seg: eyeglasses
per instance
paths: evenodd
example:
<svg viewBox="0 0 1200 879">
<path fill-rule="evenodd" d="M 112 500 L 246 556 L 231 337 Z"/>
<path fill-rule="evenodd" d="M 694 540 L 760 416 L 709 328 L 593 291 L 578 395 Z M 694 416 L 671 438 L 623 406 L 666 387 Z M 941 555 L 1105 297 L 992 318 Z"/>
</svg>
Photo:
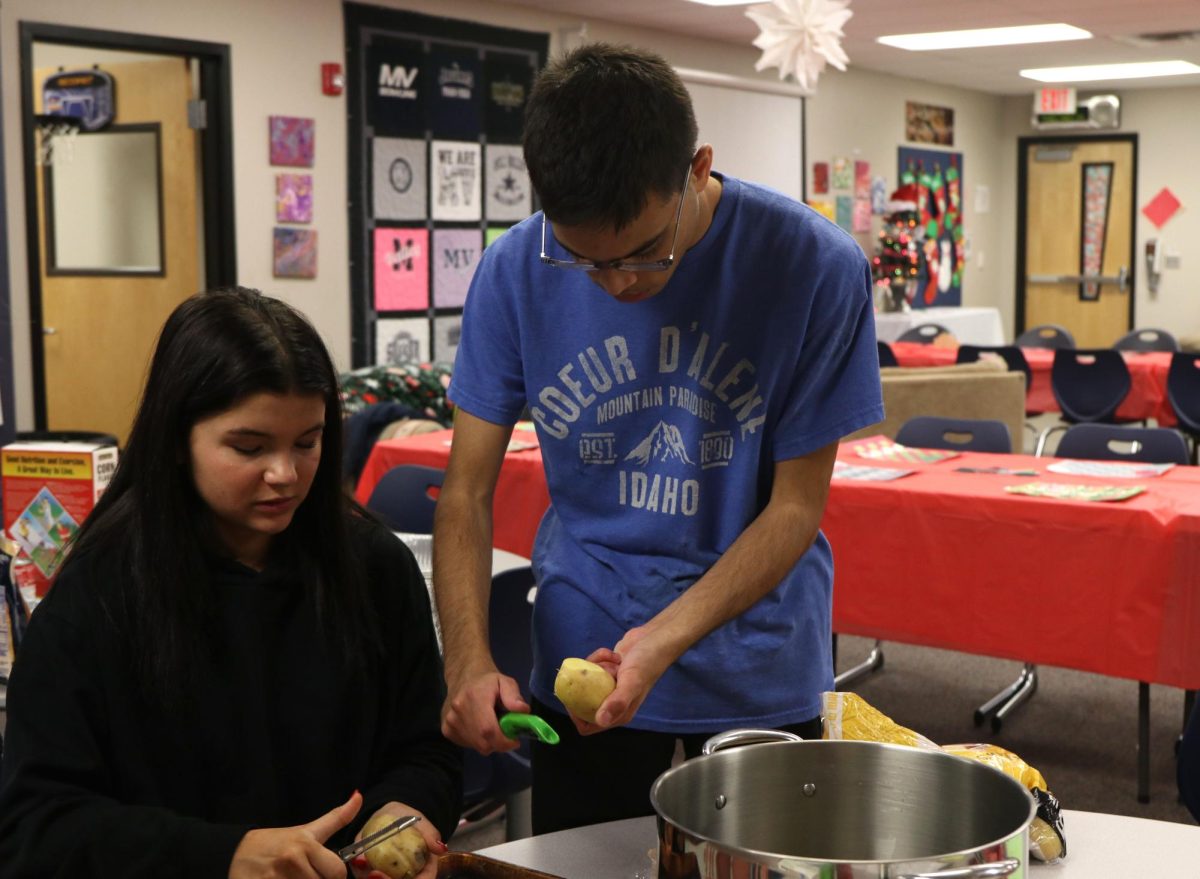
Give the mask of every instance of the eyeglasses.
<svg viewBox="0 0 1200 879">
<path fill-rule="evenodd" d="M 579 270 L 590 272 L 595 272 L 609 269 L 627 272 L 644 272 L 665 271 L 673 265 L 675 258 L 675 250 L 679 232 L 682 209 L 692 169 L 691 163 L 689 163 L 676 212 L 675 225 L 670 251 L 667 257 L 658 260 L 643 262 L 619 260 L 596 262 L 586 260 L 560 259 L 548 256 L 546 250 L 547 225 L 544 213 L 542 220 L 542 238 L 540 258 L 543 263 L 556 268 Z"/>
</svg>

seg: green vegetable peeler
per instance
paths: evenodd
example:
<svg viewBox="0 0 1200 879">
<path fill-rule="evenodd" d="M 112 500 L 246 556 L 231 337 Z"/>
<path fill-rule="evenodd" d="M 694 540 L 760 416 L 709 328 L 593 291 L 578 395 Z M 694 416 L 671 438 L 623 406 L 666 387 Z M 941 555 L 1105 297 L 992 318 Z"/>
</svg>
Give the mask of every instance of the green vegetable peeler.
<svg viewBox="0 0 1200 879">
<path fill-rule="evenodd" d="M 557 744 L 560 740 L 558 734 L 548 723 L 538 716 L 526 713 L 510 712 L 499 717 L 499 725 L 502 731 L 507 737 L 516 739 L 520 734 L 531 734 L 543 743 L 551 745 Z"/>
</svg>

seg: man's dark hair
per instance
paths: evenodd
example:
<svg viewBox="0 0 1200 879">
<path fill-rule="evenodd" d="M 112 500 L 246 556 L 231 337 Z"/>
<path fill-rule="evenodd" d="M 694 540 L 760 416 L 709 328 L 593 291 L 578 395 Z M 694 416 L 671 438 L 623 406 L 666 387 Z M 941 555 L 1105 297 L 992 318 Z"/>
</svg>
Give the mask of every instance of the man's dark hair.
<svg viewBox="0 0 1200 879">
<path fill-rule="evenodd" d="M 694 155 L 698 133 L 690 96 L 677 74 L 665 60 L 652 52 L 627 46 L 593 42 L 550 62 L 537 78 L 527 103 L 524 127 L 524 153 L 532 184 L 547 218 L 559 224 L 623 228 L 641 213 L 652 194 L 666 198 L 679 193 L 687 165 Z"/>
</svg>

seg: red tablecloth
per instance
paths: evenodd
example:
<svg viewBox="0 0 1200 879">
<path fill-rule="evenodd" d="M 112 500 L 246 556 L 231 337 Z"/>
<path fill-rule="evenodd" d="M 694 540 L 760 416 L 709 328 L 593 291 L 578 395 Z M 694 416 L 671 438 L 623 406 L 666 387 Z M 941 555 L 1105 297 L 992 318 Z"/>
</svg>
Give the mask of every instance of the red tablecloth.
<svg viewBox="0 0 1200 879">
<path fill-rule="evenodd" d="M 1117 418 L 1130 420 L 1155 419 L 1159 425 L 1174 426 L 1177 421 L 1167 397 L 1166 386 L 1171 357 L 1170 352 L 1126 352 L 1125 359 L 1131 375 L 1131 389 L 1117 412 Z M 1031 412 L 1058 412 L 1058 405 L 1051 388 L 1050 374 L 1054 358 L 1054 350 L 1038 348 L 1026 348 L 1022 350 L 1031 369 L 1032 379 L 1027 395 L 1027 409 Z M 949 365 L 956 362 L 957 347 L 944 347 L 908 342 L 893 342 L 891 346 L 901 367 L 920 367 Z"/>
<path fill-rule="evenodd" d="M 531 557 L 534 538 L 542 516 L 550 503 L 542 466 L 540 450 L 535 448 L 507 452 L 498 480 L 494 503 L 493 546 L 527 558 Z M 444 430 L 405 438 L 379 441 L 375 445 L 362 472 L 355 494 L 357 500 L 365 505 L 373 488 L 387 470 L 401 464 L 417 464 L 444 469 L 448 464 L 452 431 Z M 534 431 L 518 430 L 513 433 L 514 443 L 537 443 Z"/>
<path fill-rule="evenodd" d="M 834 626 L 838 632 L 1015 659 L 1194 689 L 1200 688 L 1200 467 L 1177 467 L 1162 476 L 1138 482 L 1148 490 L 1129 501 L 1102 503 L 1009 495 L 1003 487 L 1026 482 L 1125 483 L 1129 482 L 1057 475 L 1044 470 L 1055 459 L 970 453 L 934 464 L 889 464 L 858 459 L 850 441 L 838 456 L 849 463 L 905 467 L 919 472 L 888 483 L 834 480 L 822 525 L 835 553 Z M 538 450 L 508 452 L 497 484 L 494 545 L 527 557 L 549 500 Z M 449 431 L 377 443 L 360 481 L 357 495 L 362 501 L 387 468 L 404 462 L 444 467 L 449 459 Z M 960 467 L 998 466 L 1038 470 L 1040 477 L 958 473 Z"/>
<path fill-rule="evenodd" d="M 932 464 L 904 464 L 868 461 L 854 455 L 852 442 L 843 445 L 838 457 L 848 463 L 904 467 L 918 473 L 890 482 L 834 481 L 822 526 L 834 547 L 836 576 L 834 613 L 835 631 L 1096 672 L 1106 675 L 1191 688 L 1200 687 L 1200 469 L 1178 466 L 1163 476 L 1137 481 L 1058 475 L 1044 470 L 1055 459 L 970 453 Z M 1145 485 L 1145 493 L 1123 502 L 1092 502 L 1029 497 L 1007 493 L 1004 487 L 1029 482 Z M 961 466 L 1035 469 L 1039 478 L 955 472 Z"/>
</svg>

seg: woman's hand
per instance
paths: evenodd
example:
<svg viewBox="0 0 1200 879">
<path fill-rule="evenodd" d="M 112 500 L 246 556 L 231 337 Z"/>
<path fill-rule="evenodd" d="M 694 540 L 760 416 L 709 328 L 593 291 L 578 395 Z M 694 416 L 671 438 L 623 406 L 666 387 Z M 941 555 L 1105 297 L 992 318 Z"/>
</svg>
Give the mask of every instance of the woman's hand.
<svg viewBox="0 0 1200 879">
<path fill-rule="evenodd" d="M 345 879 L 346 868 L 339 856 L 324 845 L 329 838 L 352 821 L 362 806 L 362 795 L 356 791 L 346 802 L 310 823 L 292 827 L 251 830 L 245 835 L 235 852 L 228 872 L 229 879 Z"/>
<path fill-rule="evenodd" d="M 425 842 L 429 855 L 423 868 L 413 879 L 435 879 L 437 872 L 437 858 L 449 849 L 441 839 L 437 829 L 420 811 L 403 803 L 392 801 L 382 806 L 365 822 L 364 826 L 378 815 L 386 815 L 391 820 L 416 815 L 422 818 L 413 826 L 421 835 Z M 384 873 L 370 870 L 365 854 L 352 859 L 351 864 L 355 879 L 388 879 Z M 361 830 L 356 839 L 362 839 Z"/>
</svg>

